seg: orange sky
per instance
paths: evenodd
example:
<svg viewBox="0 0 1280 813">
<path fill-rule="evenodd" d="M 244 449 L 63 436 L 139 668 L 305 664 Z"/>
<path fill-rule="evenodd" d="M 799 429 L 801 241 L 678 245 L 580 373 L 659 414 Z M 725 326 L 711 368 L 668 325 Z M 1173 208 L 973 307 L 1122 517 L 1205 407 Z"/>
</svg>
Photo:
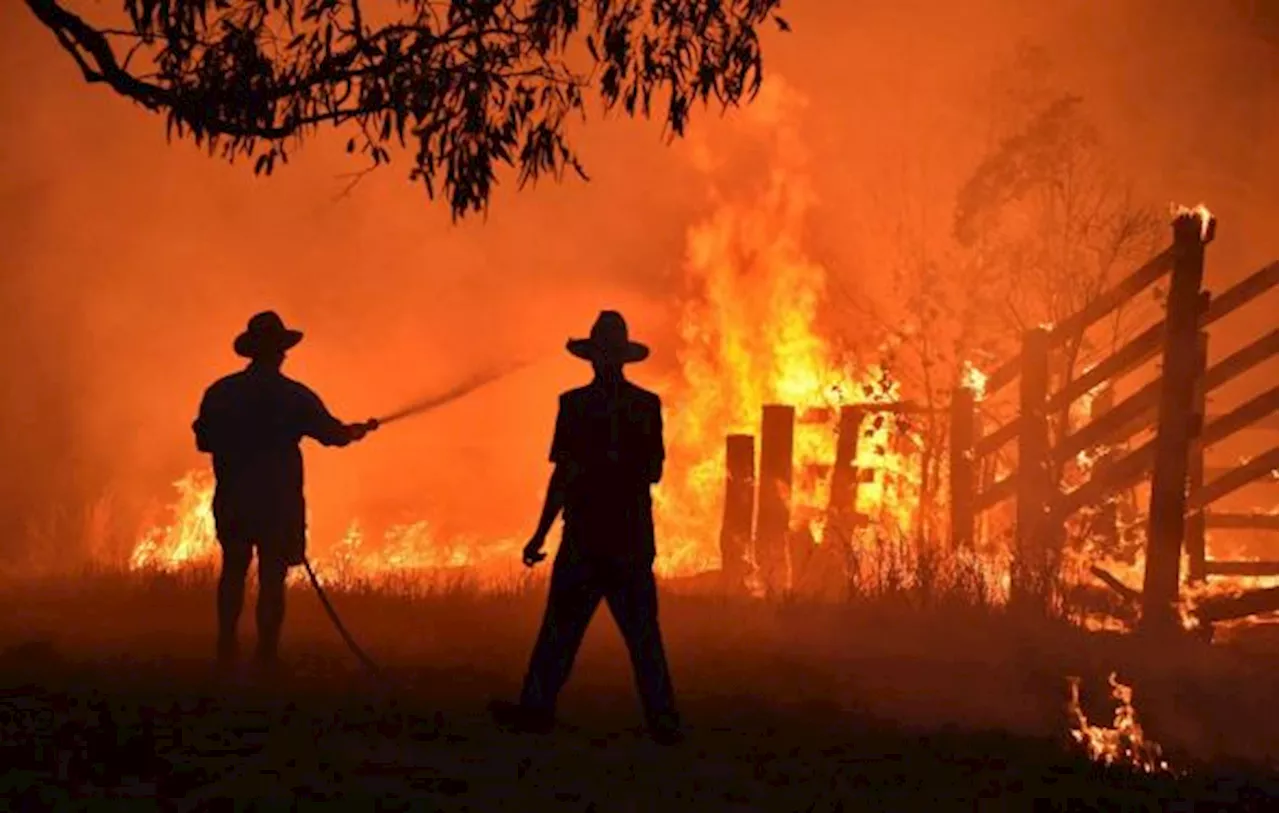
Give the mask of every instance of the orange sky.
<svg viewBox="0 0 1280 813">
<path fill-rule="evenodd" d="M 309 333 L 288 368 L 319 391 L 338 415 L 353 420 L 376 414 L 508 355 L 548 358 L 512 380 L 429 418 L 403 424 L 351 450 L 308 452 L 311 491 L 325 496 L 316 522 L 333 524 L 356 513 L 432 519 L 479 533 L 520 533 L 534 521 L 557 391 L 582 381 L 586 371 L 561 352 L 566 335 L 585 331 L 600 307 L 621 307 L 656 353 L 637 378 L 658 385 L 675 370 L 677 292 L 687 230 L 710 212 L 708 178 L 698 171 L 696 145 L 725 162 L 713 178 L 723 190 L 760 178 L 759 143 L 733 118 L 699 123 L 690 143 L 666 147 L 655 124 L 595 120 L 578 143 L 593 181 L 550 184 L 516 195 L 510 184 L 501 188 L 489 217 L 455 226 L 408 181 L 404 160 L 378 172 L 339 199 L 351 161 L 337 146 L 319 141 L 268 180 L 163 139 L 163 121 L 81 81 L 72 63 L 16 3 L 1 12 L 0 228 L 6 255 L 0 290 L 8 314 L 0 345 L 11 381 L 0 401 L 0 429 L 9 458 L 0 508 L 7 540 L 39 506 L 108 491 L 128 510 L 168 496 L 166 483 L 201 463 L 188 429 L 203 386 L 236 366 L 229 342 L 251 312 L 271 306 Z M 806 251 L 861 296 L 880 296 L 885 199 L 914 198 L 927 221 L 944 227 L 956 185 L 980 157 L 984 121 L 974 96 L 986 74 L 1022 39 L 1045 45 L 1056 61 L 1060 83 L 1084 97 L 1108 145 L 1150 201 L 1207 202 L 1222 220 L 1209 265 L 1210 286 L 1239 278 L 1277 254 L 1277 94 L 1275 26 L 1267 40 L 1229 5 L 1184 0 L 1032 4 L 1010 0 L 794 4 L 791 36 L 768 38 L 767 67 L 808 100 L 794 124 L 818 202 L 808 224 Z"/>
</svg>

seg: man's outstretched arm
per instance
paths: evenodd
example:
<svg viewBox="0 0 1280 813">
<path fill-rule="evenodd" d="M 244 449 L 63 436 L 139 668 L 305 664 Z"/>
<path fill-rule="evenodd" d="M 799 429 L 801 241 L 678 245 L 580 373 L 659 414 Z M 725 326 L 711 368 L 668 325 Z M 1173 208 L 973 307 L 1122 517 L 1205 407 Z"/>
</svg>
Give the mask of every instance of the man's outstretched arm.
<svg viewBox="0 0 1280 813">
<path fill-rule="evenodd" d="M 376 428 L 376 422 L 371 421 L 363 424 L 346 424 L 332 415 L 317 395 L 307 389 L 304 395 L 302 434 L 312 438 L 323 445 L 333 447 L 342 447 L 361 439 L 371 430 Z"/>
</svg>

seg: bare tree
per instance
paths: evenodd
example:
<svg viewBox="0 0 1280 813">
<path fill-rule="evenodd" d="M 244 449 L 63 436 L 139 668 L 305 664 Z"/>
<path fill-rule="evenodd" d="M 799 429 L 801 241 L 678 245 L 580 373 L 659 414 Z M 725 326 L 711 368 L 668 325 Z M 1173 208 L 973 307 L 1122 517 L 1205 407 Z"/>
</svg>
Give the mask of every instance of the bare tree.
<svg viewBox="0 0 1280 813">
<path fill-rule="evenodd" d="M 901 200 L 879 208 L 887 214 L 894 249 L 888 262 L 893 296 L 890 308 L 845 296 L 862 325 L 876 325 L 893 353 L 888 362 L 913 396 L 925 402 L 932 416 L 967 378 L 967 366 L 988 367 L 1017 353 L 1023 331 L 1038 324 L 1059 322 L 1086 305 L 1115 280 L 1152 255 L 1164 231 L 1156 211 L 1137 203 L 1124 173 L 1108 163 L 1104 144 L 1088 117 L 1083 100 L 1054 85 L 1051 60 L 1041 48 L 1023 46 L 991 76 L 985 97 L 977 101 L 988 127 L 985 151 L 957 192 L 950 234 L 925 223 L 912 211 L 917 194 L 903 193 Z M 1113 348 L 1129 328 L 1123 315 L 1101 330 L 1065 337 L 1053 375 L 1060 382 L 1073 378 L 1084 364 Z M 926 445 L 922 466 L 927 491 L 938 484 L 947 429 L 945 421 L 924 419 L 919 428 Z M 1002 424 L 1016 415 L 1016 404 L 988 400 L 980 406 L 989 419 Z M 1055 433 L 1070 431 L 1066 408 L 1053 418 Z"/>
<path fill-rule="evenodd" d="M 1008 66 L 993 78 L 991 143 L 987 153 L 958 192 L 952 236 L 968 257 L 973 288 L 1010 354 L 1024 331 L 1036 325 L 1059 325 L 1155 253 L 1162 239 L 1164 222 L 1155 208 L 1138 202 L 1122 169 L 1111 162 L 1080 97 L 1054 86 L 1049 59 L 1040 49 L 1023 47 Z M 1141 302 L 1127 304 L 1105 323 L 1087 331 L 1083 326 L 1059 337 L 1049 372 L 1058 388 L 1077 377 L 1085 366 L 1112 353 L 1131 332 L 1136 317 L 1149 317 Z M 1056 444 L 1074 429 L 1071 403 L 1064 403 L 1050 419 L 1051 443 Z M 1060 456 L 1053 460 L 1055 482 L 1080 482 L 1090 470 Z M 1066 542 L 1075 547 L 1096 536 L 1088 510 L 1070 524 Z"/>
<path fill-rule="evenodd" d="M 169 137 L 188 138 L 227 159 L 253 156 L 255 172 L 268 172 L 321 128 L 345 128 L 351 133 L 345 150 L 365 156 L 371 169 L 389 162 L 391 144 L 414 147 L 409 179 L 422 183 L 429 198 L 443 193 L 455 218 L 486 209 L 499 164 L 517 169 L 520 187 L 548 173 L 559 179 L 567 168 L 586 178 L 565 128 L 573 115 L 584 116 L 588 90 L 598 91 L 606 109 L 647 117 L 658 108 L 671 138 L 683 134 L 695 103 L 735 106 L 753 97 L 763 80 L 759 28 L 772 17 L 782 31 L 789 27 L 776 13 L 781 0 L 340 0 L 123 0 L 119 24 L 90 23 L 57 0 L 24 0 L 78 66 L 85 78 L 167 117 Z"/>
</svg>

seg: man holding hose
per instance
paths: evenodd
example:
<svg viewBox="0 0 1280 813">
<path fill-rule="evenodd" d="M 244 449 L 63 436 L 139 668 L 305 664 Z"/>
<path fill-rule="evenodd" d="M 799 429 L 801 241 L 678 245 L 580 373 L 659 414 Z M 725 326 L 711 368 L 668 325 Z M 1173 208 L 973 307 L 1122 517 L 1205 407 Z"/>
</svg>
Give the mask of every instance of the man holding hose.
<svg viewBox="0 0 1280 813">
<path fill-rule="evenodd" d="M 212 454 L 216 483 L 213 507 L 217 536 L 223 553 L 217 593 L 219 665 L 231 666 L 237 655 L 237 627 L 244 600 L 245 582 L 255 546 L 258 554 L 259 596 L 256 610 L 258 666 L 273 667 L 276 663 L 284 614 L 285 578 L 288 568 L 302 564 L 305 558 L 306 526 L 301 439 L 309 436 L 324 445 L 341 447 L 360 439 L 379 425 L 375 419 L 361 424 L 346 424 L 331 415 L 319 397 L 307 387 L 282 375 L 281 368 L 288 350 L 302 340 L 302 332 L 287 329 L 278 314 L 268 311 L 254 315 L 234 343 L 235 353 L 250 360 L 245 369 L 216 381 L 205 393 L 193 429 L 199 451 Z"/>
</svg>

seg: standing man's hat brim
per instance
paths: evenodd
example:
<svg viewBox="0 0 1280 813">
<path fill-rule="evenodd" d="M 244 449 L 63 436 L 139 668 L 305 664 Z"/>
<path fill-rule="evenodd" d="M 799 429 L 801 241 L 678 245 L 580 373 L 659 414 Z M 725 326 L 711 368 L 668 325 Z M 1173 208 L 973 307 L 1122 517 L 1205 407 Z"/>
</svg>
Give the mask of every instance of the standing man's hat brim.
<svg viewBox="0 0 1280 813">
<path fill-rule="evenodd" d="M 234 351 L 240 356 L 252 359 L 267 353 L 281 352 L 296 346 L 302 339 L 304 334 L 300 331 L 286 328 L 281 318 L 273 311 L 265 311 L 255 315 L 249 320 L 246 330 L 237 336 L 233 345 Z"/>
<path fill-rule="evenodd" d="M 649 348 L 644 344 L 630 340 L 626 323 L 621 314 L 616 311 L 602 311 L 593 326 L 589 338 L 571 338 L 566 345 L 568 352 L 577 357 L 591 362 L 622 365 L 642 361 L 649 356 Z"/>
</svg>

